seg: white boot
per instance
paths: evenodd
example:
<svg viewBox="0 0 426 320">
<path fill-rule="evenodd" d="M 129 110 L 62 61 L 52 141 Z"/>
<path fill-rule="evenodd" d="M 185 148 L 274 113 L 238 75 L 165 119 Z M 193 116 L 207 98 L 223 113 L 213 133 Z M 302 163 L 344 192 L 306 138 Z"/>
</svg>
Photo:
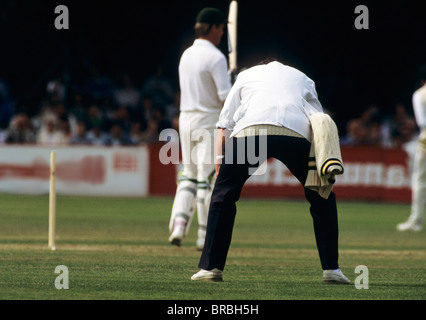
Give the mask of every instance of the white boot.
<svg viewBox="0 0 426 320">
<path fill-rule="evenodd" d="M 397 226 L 397 230 L 400 231 L 420 231 L 423 229 L 422 224 L 419 224 L 409 220 L 409 221 L 402 223 L 398 224 Z"/>
<path fill-rule="evenodd" d="M 198 281 L 222 281 L 222 271 L 216 268 L 215 268 L 211 270 L 206 270 L 202 269 L 191 277 L 191 280 Z"/>
<path fill-rule="evenodd" d="M 173 245 L 180 247 L 185 236 L 186 223 L 185 221 L 178 218 L 175 221 L 173 231 L 169 238 L 169 242 Z"/>
<path fill-rule="evenodd" d="M 340 269 L 335 269 L 337 270 L 323 270 L 323 282 L 329 284 L 350 284 L 350 282 L 348 278 L 342 273 Z"/>
</svg>

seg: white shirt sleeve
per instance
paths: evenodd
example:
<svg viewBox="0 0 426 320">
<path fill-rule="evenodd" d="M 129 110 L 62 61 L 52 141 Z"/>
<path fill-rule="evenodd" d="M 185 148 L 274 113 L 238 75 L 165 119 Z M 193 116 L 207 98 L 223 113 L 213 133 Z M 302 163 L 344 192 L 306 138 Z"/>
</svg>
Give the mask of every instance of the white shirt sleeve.
<svg viewBox="0 0 426 320">
<path fill-rule="evenodd" d="M 235 113 L 241 104 L 240 93 L 239 83 L 237 77 L 237 80 L 232 87 L 226 99 L 223 107 L 219 117 L 219 120 L 216 125 L 217 128 L 224 128 L 230 130 L 228 131 L 233 131 L 235 124 L 234 117 Z"/>
<path fill-rule="evenodd" d="M 216 85 L 217 91 L 218 96 L 221 101 L 225 100 L 229 92 L 230 92 L 231 86 L 230 80 L 228 76 L 228 68 L 227 64 L 226 59 L 224 56 L 223 58 L 219 59 L 214 65 L 211 71 L 212 76 Z"/>
</svg>

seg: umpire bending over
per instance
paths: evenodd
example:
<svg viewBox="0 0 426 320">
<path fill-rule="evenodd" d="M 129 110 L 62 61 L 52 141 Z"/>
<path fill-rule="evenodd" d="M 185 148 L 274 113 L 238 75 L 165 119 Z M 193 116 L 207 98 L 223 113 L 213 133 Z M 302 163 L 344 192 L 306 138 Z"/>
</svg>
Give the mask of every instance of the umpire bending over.
<svg viewBox="0 0 426 320">
<path fill-rule="evenodd" d="M 274 61 L 267 64 L 258 65 L 240 73 L 226 100 L 217 123 L 218 132 L 216 144 L 216 171 L 217 177 L 210 204 L 205 243 L 199 263 L 200 271 L 192 276 L 191 280 L 202 280 L 221 281 L 231 240 L 236 212 L 236 203 L 239 198 L 244 184 L 259 163 L 254 165 L 250 163 L 250 138 L 254 143 L 256 152 L 266 149 L 261 144 L 266 143 L 267 154 L 262 159 L 273 157 L 283 162 L 294 176 L 304 185 L 308 174 L 308 165 L 312 136 L 309 118 L 313 113 L 324 112 L 318 99 L 314 82 L 303 73 L 289 66 Z M 315 235 L 325 283 L 336 283 L 349 284 L 348 280 L 339 269 L 338 260 L 338 221 L 335 195 L 332 191 L 327 199 L 320 196 L 317 192 L 304 187 L 305 196 L 310 205 L 310 212 L 313 219 Z M 244 139 L 246 146 L 242 151 L 237 148 Z M 244 157 L 245 161 L 241 161 L 241 151 Z M 231 158 L 228 153 L 233 153 Z"/>
</svg>

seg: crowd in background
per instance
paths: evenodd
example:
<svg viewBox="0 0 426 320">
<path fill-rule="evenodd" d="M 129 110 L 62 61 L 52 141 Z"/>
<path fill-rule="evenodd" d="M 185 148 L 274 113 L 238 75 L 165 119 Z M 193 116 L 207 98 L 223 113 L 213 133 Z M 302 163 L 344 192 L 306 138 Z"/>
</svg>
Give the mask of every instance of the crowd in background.
<svg viewBox="0 0 426 320">
<path fill-rule="evenodd" d="M 359 116 L 346 122 L 345 132 L 341 137 L 341 145 L 348 146 L 363 146 L 392 147 L 399 148 L 410 142 L 417 137 L 418 133 L 417 125 L 413 115 L 403 104 L 397 104 L 390 115 L 382 114 L 377 106 L 373 105 L 364 109 Z"/>
<path fill-rule="evenodd" d="M 174 89 L 170 81 L 163 75 L 161 66 L 154 76 L 147 78 L 142 85 L 136 85 L 129 74 L 123 74 L 117 79 L 102 76 L 96 72 L 81 85 L 67 85 L 62 76 L 48 81 L 46 85 L 44 97 L 37 108 L 37 113 L 30 115 L 25 108 L 15 107 L 8 94 L 6 83 L 0 84 L 0 112 L 0 144 L 14 144 L 67 145 L 136 145 L 147 143 L 157 142 L 159 133 L 162 129 L 171 128 L 178 130 L 179 102 L 179 91 Z"/>
<path fill-rule="evenodd" d="M 68 85 L 62 76 L 48 81 L 45 87 L 44 97 L 33 114 L 16 106 L 8 91 L 6 82 L 0 80 L 0 144 L 80 145 L 137 145 L 159 141 L 158 136 L 163 129 L 170 128 L 178 130 L 179 102 L 179 89 L 175 88 L 159 67 L 156 73 L 138 86 L 127 73 L 114 80 L 94 72 L 81 86 Z M 367 146 L 400 147 L 417 137 L 418 129 L 409 108 L 397 103 L 392 114 L 383 114 L 378 107 L 373 105 L 365 108 L 359 117 L 350 120 L 340 128 L 341 144 L 345 146 Z"/>
</svg>

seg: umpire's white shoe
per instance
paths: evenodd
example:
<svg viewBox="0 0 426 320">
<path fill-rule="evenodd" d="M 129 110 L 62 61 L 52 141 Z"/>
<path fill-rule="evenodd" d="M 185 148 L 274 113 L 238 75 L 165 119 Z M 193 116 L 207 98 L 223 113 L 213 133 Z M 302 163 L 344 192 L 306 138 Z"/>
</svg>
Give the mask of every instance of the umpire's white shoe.
<svg viewBox="0 0 426 320">
<path fill-rule="evenodd" d="M 350 282 L 348 278 L 339 270 L 341 269 L 336 269 L 338 270 L 323 270 L 323 282 L 329 284 L 350 284 Z"/>
<path fill-rule="evenodd" d="M 191 277 L 191 280 L 198 281 L 222 281 L 222 271 L 216 268 L 215 268 L 211 270 L 206 270 L 202 269 Z"/>
<path fill-rule="evenodd" d="M 169 242 L 173 245 L 175 245 L 179 247 L 181 246 L 185 235 L 185 226 L 181 225 L 175 225 L 175 226 L 171 235 L 169 238 Z"/>
</svg>

